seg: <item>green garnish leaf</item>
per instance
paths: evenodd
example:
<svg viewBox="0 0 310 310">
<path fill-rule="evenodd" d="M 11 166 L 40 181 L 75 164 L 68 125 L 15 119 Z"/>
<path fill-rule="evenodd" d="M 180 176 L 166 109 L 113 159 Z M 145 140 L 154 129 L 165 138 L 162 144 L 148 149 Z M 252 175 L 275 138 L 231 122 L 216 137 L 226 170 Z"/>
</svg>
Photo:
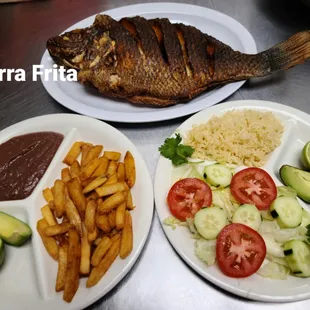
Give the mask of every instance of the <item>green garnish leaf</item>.
<svg viewBox="0 0 310 310">
<path fill-rule="evenodd" d="M 188 158 L 192 156 L 194 150 L 191 146 L 180 144 L 182 140 L 180 134 L 175 134 L 175 138 L 169 138 L 165 139 L 164 144 L 159 147 L 160 154 L 166 158 L 170 159 L 175 166 L 178 166 L 188 162 Z"/>
</svg>

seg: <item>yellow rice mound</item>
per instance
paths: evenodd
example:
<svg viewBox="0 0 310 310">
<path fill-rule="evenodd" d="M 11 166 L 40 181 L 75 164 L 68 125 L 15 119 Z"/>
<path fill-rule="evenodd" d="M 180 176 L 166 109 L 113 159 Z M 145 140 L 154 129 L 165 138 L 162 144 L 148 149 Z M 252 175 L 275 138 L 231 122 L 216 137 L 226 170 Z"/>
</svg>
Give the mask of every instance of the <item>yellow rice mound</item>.
<svg viewBox="0 0 310 310">
<path fill-rule="evenodd" d="M 268 155 L 276 149 L 280 145 L 282 136 L 284 129 L 280 121 L 274 116 L 272 112 L 264 112 L 246 109 L 244 110 L 235 110 L 229 111 L 221 116 L 213 116 L 207 123 L 196 125 L 190 130 L 185 140 L 185 144 L 192 146 L 195 150 L 192 157 L 202 159 L 238 165 L 254 166 L 259 167 L 264 165 L 268 159 Z"/>
</svg>

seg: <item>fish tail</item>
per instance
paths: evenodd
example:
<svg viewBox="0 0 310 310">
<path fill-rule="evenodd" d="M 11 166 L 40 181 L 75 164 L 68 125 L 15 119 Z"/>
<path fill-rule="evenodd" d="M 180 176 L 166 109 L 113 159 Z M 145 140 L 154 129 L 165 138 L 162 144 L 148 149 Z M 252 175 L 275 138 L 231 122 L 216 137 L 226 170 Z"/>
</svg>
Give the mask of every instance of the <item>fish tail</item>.
<svg viewBox="0 0 310 310">
<path fill-rule="evenodd" d="M 306 31 L 300 32 L 291 37 L 287 40 L 273 47 L 266 51 L 260 54 L 265 58 L 268 65 L 265 72 L 261 74 L 265 75 L 276 72 L 282 70 L 286 70 L 304 62 L 310 58 L 310 30 Z"/>
<path fill-rule="evenodd" d="M 279 71 L 288 69 L 302 63 L 310 58 L 310 30 L 295 34 L 287 40 L 267 50 L 257 54 L 245 54 L 238 52 L 226 47 L 217 55 L 216 68 L 212 84 L 217 85 L 237 81 L 246 80 L 250 78 L 265 76 Z"/>
</svg>

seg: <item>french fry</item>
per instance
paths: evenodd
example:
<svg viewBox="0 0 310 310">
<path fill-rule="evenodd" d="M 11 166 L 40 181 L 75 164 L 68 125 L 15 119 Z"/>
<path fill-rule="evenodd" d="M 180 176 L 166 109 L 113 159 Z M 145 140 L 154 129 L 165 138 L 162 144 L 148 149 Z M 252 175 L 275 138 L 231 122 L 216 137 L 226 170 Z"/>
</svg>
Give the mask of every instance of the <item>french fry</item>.
<svg viewBox="0 0 310 310">
<path fill-rule="evenodd" d="M 112 245 L 98 266 L 92 269 L 91 273 L 87 281 L 86 286 L 88 288 L 93 286 L 97 284 L 108 270 L 118 255 L 120 250 L 120 239 L 117 239 Z"/>
<path fill-rule="evenodd" d="M 68 244 L 63 244 L 59 246 L 58 263 L 58 269 L 56 281 L 55 290 L 57 292 L 64 290 L 65 283 L 67 270 L 68 247 Z"/>
<path fill-rule="evenodd" d="M 113 244 L 117 239 L 119 239 L 121 237 L 121 233 L 119 232 L 117 232 L 112 236 L 110 238 Z"/>
<path fill-rule="evenodd" d="M 63 216 L 62 220 L 62 224 L 63 223 L 69 222 L 69 220 L 66 214 L 66 212 Z"/>
<path fill-rule="evenodd" d="M 37 230 L 47 251 L 54 259 L 58 260 L 58 268 L 55 286 L 56 292 L 64 291 L 62 299 L 70 303 L 78 290 L 80 277 L 89 275 L 86 287 L 91 287 L 98 283 L 111 266 L 118 255 L 123 259 L 129 256 L 133 248 L 133 238 L 132 219 L 129 211 L 135 208 L 132 197 L 131 188 L 135 185 L 136 175 L 136 169 L 134 159 L 129 151 L 125 155 L 124 162 L 121 162 L 122 153 L 111 150 L 104 152 L 102 156 L 103 145 L 95 145 L 77 140 L 71 147 L 63 161 L 68 167 L 61 169 L 61 179 L 56 180 L 51 188 L 44 188 L 43 193 L 46 204 L 41 209 L 43 218 L 37 222 Z"/>
<path fill-rule="evenodd" d="M 89 201 L 90 200 L 96 200 L 100 197 L 98 195 L 94 190 L 92 193 L 88 195 L 86 199 Z"/>
<path fill-rule="evenodd" d="M 111 247 L 112 243 L 111 239 L 105 236 L 103 236 L 101 240 L 97 246 L 91 258 L 91 265 L 95 267 L 99 265 L 102 259 L 109 249 Z"/>
<path fill-rule="evenodd" d="M 82 181 L 79 175 L 78 179 L 83 189 L 89 185 L 90 183 L 96 179 L 96 177 L 91 176 L 90 178 L 83 180 Z"/>
<path fill-rule="evenodd" d="M 124 226 L 122 232 L 121 240 L 120 253 L 120 257 L 123 259 L 125 259 L 131 252 L 133 248 L 133 239 L 132 220 L 131 215 L 129 211 L 127 209 L 125 216 L 125 221 Z"/>
<path fill-rule="evenodd" d="M 94 172 L 96 170 L 100 163 L 100 159 L 98 158 L 94 158 L 94 159 L 90 161 L 87 165 L 83 167 L 79 176 L 79 178 L 83 181 L 87 180 Z"/>
<path fill-rule="evenodd" d="M 85 194 L 94 190 L 98 187 L 104 184 L 108 179 L 105 177 L 99 177 L 95 179 L 91 182 L 83 189 L 83 193 Z"/>
<path fill-rule="evenodd" d="M 97 239 L 99 234 L 99 230 L 97 226 L 96 226 L 94 231 L 92 232 L 88 232 L 88 239 L 89 243 L 90 243 Z"/>
<path fill-rule="evenodd" d="M 117 163 L 115 161 L 111 160 L 109 163 L 109 165 L 107 169 L 107 172 L 105 172 L 109 175 L 112 175 L 116 173 L 117 171 Z"/>
<path fill-rule="evenodd" d="M 109 197 L 104 201 L 102 203 L 98 204 L 98 208 L 97 210 L 99 214 L 105 214 L 109 212 L 115 208 L 120 204 L 126 200 L 125 195 L 121 192 L 116 192 L 116 193 Z"/>
<path fill-rule="evenodd" d="M 100 159 L 98 158 L 103 148 L 103 146 L 101 145 L 96 145 L 89 150 L 85 156 L 85 158 L 82 164 L 83 167 L 87 165 L 94 159 Z"/>
<path fill-rule="evenodd" d="M 88 240 L 88 233 L 86 228 L 83 224 L 83 236 L 81 239 L 81 255 L 80 270 L 80 274 L 83 275 L 88 275 L 90 272 L 90 262 L 91 250 L 91 246 Z"/>
<path fill-rule="evenodd" d="M 50 208 L 48 204 L 41 208 L 41 212 L 44 219 L 45 219 L 49 226 L 52 226 L 57 224 L 57 222 L 55 216 Z"/>
<path fill-rule="evenodd" d="M 61 178 L 65 183 L 69 181 L 71 178 L 70 171 L 69 167 L 65 167 L 67 168 L 63 168 L 61 171 Z"/>
<path fill-rule="evenodd" d="M 136 179 L 136 174 L 135 161 L 132 155 L 129 151 L 127 151 L 124 159 L 125 173 L 125 180 L 128 186 L 131 188 L 134 186 Z"/>
<path fill-rule="evenodd" d="M 87 155 L 90 150 L 91 149 L 93 148 L 93 144 L 89 143 L 84 143 L 81 147 L 81 153 L 82 151 L 81 160 L 81 166 L 84 166 L 85 160 L 85 159 Z"/>
<path fill-rule="evenodd" d="M 81 247 L 80 238 L 76 230 L 70 228 L 69 233 L 69 244 L 68 249 L 67 266 L 67 270 L 65 284 L 64 289 L 63 300 L 67 302 L 71 302 L 78 288 L 79 284 L 79 275 L 81 255 Z"/>
<path fill-rule="evenodd" d="M 111 195 L 117 192 L 120 192 L 125 191 L 129 189 L 127 184 L 124 182 L 119 182 L 112 184 L 107 184 L 109 185 L 104 184 L 101 186 L 95 189 L 95 190 L 99 196 L 100 197 Z"/>
<path fill-rule="evenodd" d="M 106 182 L 105 185 L 114 184 L 118 182 L 118 179 L 117 174 L 114 174 L 110 176 Z"/>
<path fill-rule="evenodd" d="M 67 187 L 69 195 L 72 200 L 74 204 L 77 208 L 79 212 L 81 219 L 84 219 L 84 217 L 86 206 L 86 199 L 82 192 L 83 190 L 77 178 L 74 178 L 67 182 Z"/>
<path fill-rule="evenodd" d="M 65 222 L 65 223 L 58 224 L 51 226 L 46 227 L 45 230 L 45 234 L 50 237 L 60 235 L 68 232 L 70 227 L 71 226 L 69 222 Z"/>
<path fill-rule="evenodd" d="M 97 238 L 93 243 L 93 245 L 97 247 L 102 239 L 101 237 Z"/>
<path fill-rule="evenodd" d="M 125 168 L 124 163 L 120 162 L 118 165 L 117 172 L 118 181 L 120 182 L 124 182 L 125 180 Z"/>
<path fill-rule="evenodd" d="M 99 160 L 100 160 L 100 164 L 99 165 L 92 175 L 92 176 L 97 177 L 101 176 L 106 174 L 107 169 L 109 165 L 109 161 L 108 159 L 104 157 L 100 157 Z"/>
<path fill-rule="evenodd" d="M 53 200 L 50 200 L 48 203 L 49 208 L 53 211 L 55 212 L 55 204 Z"/>
<path fill-rule="evenodd" d="M 121 153 L 119 152 L 109 151 L 105 151 L 103 155 L 103 156 L 109 160 L 114 161 L 118 161 L 120 159 L 121 155 Z"/>
<path fill-rule="evenodd" d="M 51 189 L 50 188 L 46 188 L 42 191 L 43 195 L 43 196 L 47 203 L 50 201 L 54 200 L 54 197 Z"/>
<path fill-rule="evenodd" d="M 81 237 L 83 233 L 82 230 L 82 223 L 81 218 L 77 209 L 73 202 L 70 198 L 67 198 L 66 201 L 66 214 L 68 218 L 70 223 L 76 230 Z"/>
<path fill-rule="evenodd" d="M 72 179 L 79 176 L 81 169 L 79 162 L 76 159 L 70 167 L 70 175 Z"/>
<path fill-rule="evenodd" d="M 53 193 L 54 199 L 55 209 L 55 213 L 57 218 L 61 218 L 63 215 L 65 211 L 65 198 L 64 193 L 66 184 L 61 180 L 59 180 L 57 179 L 54 183 Z"/>
<path fill-rule="evenodd" d="M 127 204 L 125 200 L 124 202 L 117 206 L 116 210 L 116 214 L 115 219 L 116 229 L 119 230 L 123 229 L 125 220 L 126 206 Z"/>
<path fill-rule="evenodd" d="M 86 207 L 85 217 L 85 221 L 84 221 L 87 231 L 91 233 L 94 232 L 94 231 L 96 227 L 96 216 L 97 206 L 97 202 L 93 200 L 89 200 Z"/>
<path fill-rule="evenodd" d="M 83 143 L 78 141 L 71 146 L 71 147 L 69 151 L 65 157 L 63 161 L 63 163 L 67 164 L 67 165 L 71 166 L 75 160 L 76 160 L 79 155 L 81 151 L 81 147 Z"/>
<path fill-rule="evenodd" d="M 108 214 L 109 223 L 112 230 L 113 229 L 116 227 L 116 212 L 115 210 L 111 210 Z"/>
<path fill-rule="evenodd" d="M 45 232 L 45 228 L 48 227 L 48 224 L 44 218 L 42 219 L 40 219 L 37 223 L 37 230 L 42 240 L 44 246 L 49 255 L 56 260 L 58 259 L 58 253 L 59 249 L 55 239 L 46 235 Z"/>
<path fill-rule="evenodd" d="M 131 210 L 135 209 L 134 208 L 132 197 L 131 190 L 129 190 L 127 194 L 127 209 Z"/>
<path fill-rule="evenodd" d="M 96 223 L 97 227 L 101 229 L 103 232 L 108 233 L 111 231 L 110 222 L 109 224 L 108 216 L 105 214 L 101 215 L 97 215 L 96 218 Z"/>
</svg>

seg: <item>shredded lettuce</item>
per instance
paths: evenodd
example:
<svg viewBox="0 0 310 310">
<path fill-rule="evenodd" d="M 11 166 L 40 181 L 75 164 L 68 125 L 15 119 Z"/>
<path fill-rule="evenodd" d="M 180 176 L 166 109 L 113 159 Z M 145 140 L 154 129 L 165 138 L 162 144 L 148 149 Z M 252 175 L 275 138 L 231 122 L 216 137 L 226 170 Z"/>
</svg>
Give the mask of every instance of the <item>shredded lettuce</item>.
<svg viewBox="0 0 310 310">
<path fill-rule="evenodd" d="M 195 246 L 195 252 L 198 258 L 204 262 L 209 266 L 214 264 L 215 263 L 216 255 L 216 240 L 210 240 L 200 239 L 196 241 Z"/>
<path fill-rule="evenodd" d="M 280 257 L 274 256 L 268 253 L 266 255 L 266 259 L 270 261 L 284 266 L 289 267 L 289 266 L 286 259 L 284 257 Z"/>
<path fill-rule="evenodd" d="M 305 227 L 309 225 L 310 223 L 310 212 L 309 212 L 304 209 L 303 208 L 302 215 L 302 221 L 300 225 L 300 226 Z"/>
<path fill-rule="evenodd" d="M 274 262 L 268 262 L 268 263 L 262 266 L 256 273 L 265 278 L 269 278 L 279 280 L 286 280 L 288 275 L 290 274 L 290 270 L 288 267 L 278 264 Z"/>
<path fill-rule="evenodd" d="M 267 250 L 267 253 L 277 257 L 284 257 L 284 253 L 283 249 L 280 244 L 276 242 L 273 234 L 271 233 L 261 233 L 261 235 L 265 242 Z"/>
<path fill-rule="evenodd" d="M 212 191 L 212 204 L 213 206 L 217 206 L 223 209 L 226 213 L 228 220 L 231 221 L 233 215 L 240 205 L 234 198 L 232 195 L 229 187 L 220 190 L 216 190 Z"/>
<path fill-rule="evenodd" d="M 172 216 L 170 216 L 165 219 L 164 219 L 163 223 L 168 226 L 171 226 L 174 231 L 178 225 L 179 226 L 183 223 L 185 222 L 182 222 L 176 218 Z"/>
<path fill-rule="evenodd" d="M 278 186 L 277 189 L 277 197 L 292 197 L 296 198 L 297 196 L 297 192 L 293 188 L 285 186 Z"/>
<path fill-rule="evenodd" d="M 270 221 L 274 221 L 274 219 L 271 215 L 270 210 L 262 210 L 264 211 L 260 211 L 261 215 L 264 220 Z"/>
<path fill-rule="evenodd" d="M 187 218 L 186 221 L 188 225 L 188 227 L 192 234 L 192 238 L 195 239 L 201 239 L 203 238 L 199 233 L 196 228 L 194 224 L 194 219 L 192 218 Z"/>
</svg>

